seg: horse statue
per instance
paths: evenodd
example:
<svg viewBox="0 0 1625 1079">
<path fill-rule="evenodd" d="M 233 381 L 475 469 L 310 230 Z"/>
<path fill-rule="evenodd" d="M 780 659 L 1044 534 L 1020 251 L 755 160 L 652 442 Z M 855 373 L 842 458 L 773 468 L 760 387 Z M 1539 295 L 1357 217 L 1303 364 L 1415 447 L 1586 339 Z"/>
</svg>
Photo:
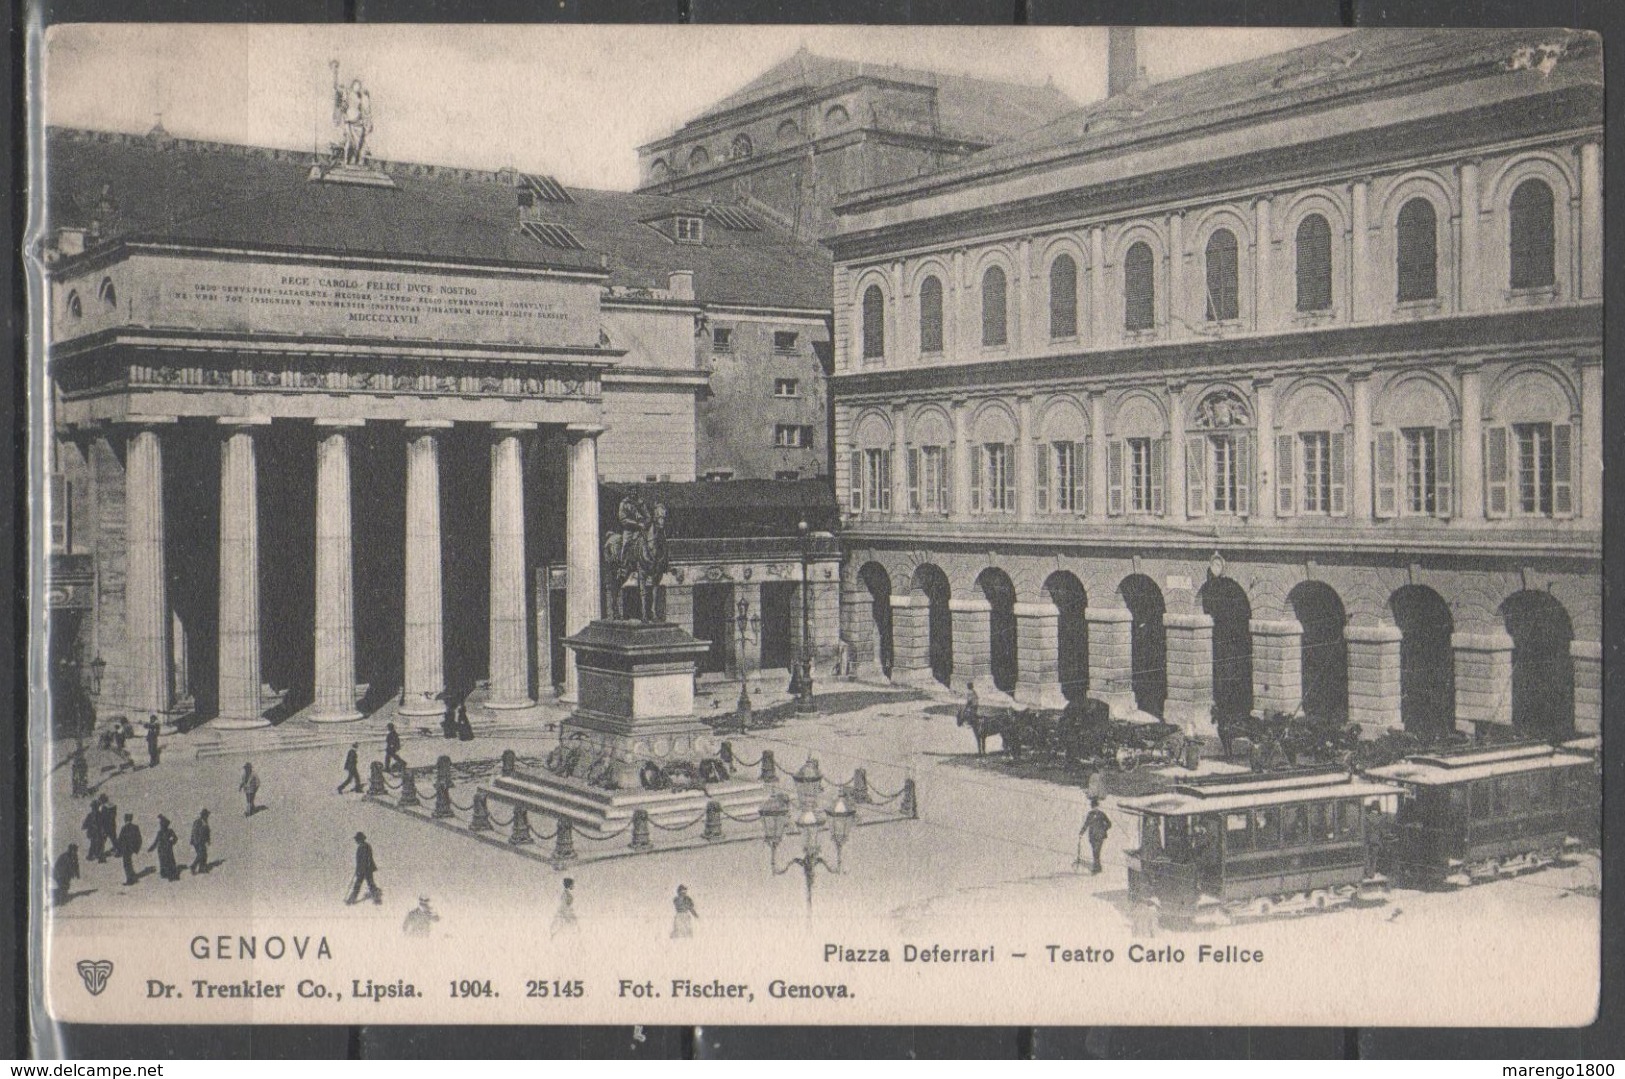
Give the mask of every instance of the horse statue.
<svg viewBox="0 0 1625 1079">
<path fill-rule="evenodd" d="M 602 553 L 604 608 L 612 619 L 620 620 L 625 617 L 623 591 L 629 581 L 635 581 L 639 596 L 641 621 L 649 622 L 659 621 L 664 612 L 656 611 L 657 587 L 668 569 L 669 561 L 665 536 L 667 513 L 665 504 L 656 503 L 651 510 L 634 496 L 629 495 L 622 500 L 618 515 L 623 529 L 606 537 Z"/>
</svg>

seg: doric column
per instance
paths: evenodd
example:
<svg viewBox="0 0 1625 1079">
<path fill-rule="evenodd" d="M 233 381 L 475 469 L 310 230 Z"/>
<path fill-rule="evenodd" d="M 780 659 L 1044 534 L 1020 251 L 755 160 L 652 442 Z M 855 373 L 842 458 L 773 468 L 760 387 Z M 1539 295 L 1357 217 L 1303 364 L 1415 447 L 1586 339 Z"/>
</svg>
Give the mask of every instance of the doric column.
<svg viewBox="0 0 1625 1079">
<path fill-rule="evenodd" d="M 893 644 L 893 664 L 891 678 L 894 683 L 923 685 L 933 682 L 930 653 L 929 603 L 924 596 L 897 595 L 890 596 Z"/>
<path fill-rule="evenodd" d="M 1461 365 L 1457 368 L 1461 406 L 1459 449 L 1458 496 L 1459 505 L 1453 508 L 1458 517 L 1469 521 L 1484 520 L 1485 510 L 1483 494 L 1482 439 L 1482 398 L 1480 366 L 1475 362 Z M 1600 468 L 1600 453 L 1597 462 Z"/>
<path fill-rule="evenodd" d="M 228 430 L 222 446 L 220 485 L 218 657 L 218 710 L 214 725 L 228 730 L 270 725 L 262 714 L 260 651 L 256 450 L 253 429 L 270 423 L 269 418 L 243 419 L 220 419 Z"/>
<path fill-rule="evenodd" d="M 1363 178 L 1351 183 L 1350 292 L 1351 322 L 1368 322 L 1375 313 L 1372 282 L 1372 271 L 1369 249 L 1368 200 L 1369 181 Z"/>
<path fill-rule="evenodd" d="M 991 673 L 991 603 L 982 596 L 952 597 L 949 601 L 952 629 L 952 684 L 955 689 L 961 689 L 970 681 L 985 681 Z"/>
<path fill-rule="evenodd" d="M 1603 702 L 1602 687 L 1602 646 L 1600 641 L 1574 640 L 1569 647 L 1574 671 L 1574 708 L 1576 733 L 1583 735 L 1600 735 L 1602 731 Z"/>
<path fill-rule="evenodd" d="M 1402 729 L 1401 692 L 1401 631 L 1390 622 L 1372 625 L 1348 625 L 1343 635 L 1347 645 L 1349 720 L 1361 726 L 1368 736 L 1380 735 L 1383 731 Z"/>
<path fill-rule="evenodd" d="M 594 425 L 572 425 L 566 429 L 569 440 L 566 555 L 567 565 L 565 635 L 578 633 L 603 612 L 600 591 L 598 477 L 596 439 L 604 428 Z M 573 651 L 567 650 L 564 700 L 573 701 L 577 698 L 577 675 Z"/>
<path fill-rule="evenodd" d="M 1600 146 L 1595 140 L 1581 143 L 1579 150 L 1580 221 L 1580 273 L 1579 296 L 1586 299 L 1599 298 L 1602 293 L 1604 239 L 1603 232 L 1604 201 Z"/>
<path fill-rule="evenodd" d="M 1053 603 L 1015 603 L 1018 658 L 1018 675 L 1014 695 L 1018 702 L 1031 707 L 1059 709 L 1065 707 L 1066 701 L 1060 682 L 1059 670 L 1058 639 L 1059 611 Z"/>
<path fill-rule="evenodd" d="M 162 445 L 157 427 L 174 422 L 172 417 L 147 417 L 129 433 L 126 444 L 125 483 L 126 541 L 125 600 L 126 669 L 123 673 L 125 703 L 136 721 L 144 721 L 147 715 L 170 710 L 170 614 L 167 595 Z"/>
<path fill-rule="evenodd" d="M 1270 196 L 1260 196 L 1255 203 L 1255 264 L 1253 277 L 1254 285 L 1254 311 L 1255 329 L 1268 331 L 1276 326 L 1276 314 L 1273 301 L 1275 282 L 1271 269 L 1273 252 L 1271 215 L 1272 205 Z"/>
<path fill-rule="evenodd" d="M 317 447 L 314 666 L 313 704 L 308 717 L 315 722 L 341 722 L 361 718 L 356 705 L 356 676 L 353 587 L 350 429 L 363 426 L 360 420 L 322 421 L 316 421 Z"/>
<path fill-rule="evenodd" d="M 1104 229 L 1096 225 L 1089 230 L 1090 254 L 1090 344 L 1101 348 L 1110 338 L 1105 269 L 1104 240 Z"/>
<path fill-rule="evenodd" d="M 1512 723 L 1511 705 L 1513 640 L 1501 627 L 1489 626 L 1478 632 L 1456 632 L 1451 639 L 1455 657 L 1456 710 L 1457 730 L 1472 734 L 1475 723 L 1491 723 L 1508 726 Z"/>
<path fill-rule="evenodd" d="M 1601 527 L 1603 500 L 1603 426 L 1603 371 L 1601 354 L 1583 359 L 1580 369 L 1581 383 L 1580 455 L 1579 466 L 1581 487 L 1578 514 L 1596 527 Z"/>
<path fill-rule="evenodd" d="M 1257 456 L 1257 482 L 1251 509 L 1253 516 L 1267 519 L 1275 516 L 1278 508 L 1277 485 L 1278 481 L 1276 455 L 1273 380 L 1268 376 L 1255 379 L 1254 388 L 1257 409 L 1256 424 L 1255 452 Z"/>
<path fill-rule="evenodd" d="M 1016 513 L 1018 521 L 1030 521 L 1034 513 L 1035 489 L 1035 469 L 1032 418 L 1032 395 L 1025 393 L 1017 396 L 1017 411 L 1016 458 Z"/>
<path fill-rule="evenodd" d="M 953 455 L 953 471 L 951 496 L 954 517 L 964 518 L 970 514 L 970 456 L 971 450 L 967 428 L 967 403 L 963 398 L 952 401 Z"/>
<path fill-rule="evenodd" d="M 1255 710 L 1265 714 L 1274 711 L 1294 713 L 1302 702 L 1302 625 L 1294 619 L 1253 619 L 1250 623 L 1253 646 L 1253 673 Z"/>
<path fill-rule="evenodd" d="M 1089 637 L 1089 660 L 1091 695 L 1107 702 L 1112 718 L 1118 718 L 1130 714 L 1137 708 L 1132 679 L 1132 613 L 1125 607 L 1100 606 L 1091 600 L 1085 612 Z"/>
<path fill-rule="evenodd" d="M 521 435 L 537 428 L 533 423 L 504 422 L 493 424 L 494 438 L 491 454 L 489 653 L 490 690 L 486 705 L 494 709 L 517 709 L 533 705 L 528 668 L 525 581 L 525 513 Z"/>
<path fill-rule="evenodd" d="M 1481 306 L 1481 281 L 1480 216 L 1481 212 L 1480 167 L 1478 160 L 1469 158 L 1461 163 L 1458 172 L 1461 213 L 1458 231 L 1459 252 L 1453 263 L 1457 268 L 1458 303 L 1460 311 L 1469 311 Z"/>
<path fill-rule="evenodd" d="M 404 605 L 404 670 L 402 696 L 398 708 L 400 715 L 417 716 L 441 715 L 445 707 L 442 574 L 442 548 L 438 462 L 440 431 L 451 427 L 450 421 L 417 421 L 408 423 Z"/>
<path fill-rule="evenodd" d="M 1202 735 L 1216 733 L 1213 723 L 1213 619 L 1204 613 L 1175 614 L 1165 613 L 1167 697 L 1165 703 L 1164 717 L 1166 721 L 1180 726 L 1190 733 Z"/>
<path fill-rule="evenodd" d="M 1369 386 L 1370 371 L 1356 370 L 1349 373 L 1352 401 L 1352 447 L 1350 447 L 1353 464 L 1352 489 L 1350 493 L 1349 517 L 1354 520 L 1371 520 L 1373 512 L 1373 499 L 1372 432 Z"/>
</svg>

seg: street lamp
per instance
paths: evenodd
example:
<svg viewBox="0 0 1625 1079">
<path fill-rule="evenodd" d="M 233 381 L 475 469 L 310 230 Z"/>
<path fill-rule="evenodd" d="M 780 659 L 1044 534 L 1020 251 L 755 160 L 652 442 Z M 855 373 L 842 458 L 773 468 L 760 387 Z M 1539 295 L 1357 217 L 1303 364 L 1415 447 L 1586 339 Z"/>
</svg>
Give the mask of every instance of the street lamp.
<svg viewBox="0 0 1625 1079">
<path fill-rule="evenodd" d="M 737 604 L 736 627 L 736 663 L 741 681 L 741 685 L 737 708 L 741 730 L 747 726 L 747 718 L 751 712 L 751 704 L 748 691 L 748 664 L 746 660 L 746 646 L 760 641 L 760 615 L 750 613 L 750 600 L 740 599 Z"/>
<path fill-rule="evenodd" d="M 811 912 L 816 872 L 818 866 L 831 873 L 843 873 L 844 848 L 850 836 L 856 813 L 841 792 L 827 810 L 818 805 L 823 786 L 823 779 L 816 759 L 809 759 L 793 777 L 796 788 L 796 806 L 795 825 L 802 835 L 803 851 L 800 856 L 791 858 L 782 868 L 777 864 L 776 852 L 787 832 L 792 809 L 789 797 L 781 792 L 774 794 L 759 810 L 765 839 L 770 848 L 770 867 L 775 875 L 784 875 L 797 866 L 803 871 L 808 912 Z M 836 850 L 835 860 L 832 864 L 822 856 L 822 832 L 827 828 Z"/>
<path fill-rule="evenodd" d="M 801 628 L 798 669 L 792 687 L 797 697 L 796 712 L 800 714 L 811 714 L 817 711 L 813 696 L 813 649 L 810 624 L 810 598 L 811 580 L 810 567 L 812 539 L 807 520 L 803 519 L 798 522 L 801 563 Z"/>
</svg>

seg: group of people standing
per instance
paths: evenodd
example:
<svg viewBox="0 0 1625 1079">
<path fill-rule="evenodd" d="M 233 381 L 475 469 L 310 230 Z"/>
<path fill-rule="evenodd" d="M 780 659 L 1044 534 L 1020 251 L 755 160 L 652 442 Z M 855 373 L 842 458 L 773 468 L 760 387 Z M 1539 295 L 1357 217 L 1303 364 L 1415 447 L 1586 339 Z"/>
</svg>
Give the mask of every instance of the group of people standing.
<svg viewBox="0 0 1625 1079">
<path fill-rule="evenodd" d="M 136 867 L 136 859 L 143 853 L 157 853 L 159 877 L 170 882 L 181 880 L 182 872 L 176 853 L 181 840 L 168 816 L 159 813 L 152 842 L 147 844 L 133 813 L 124 812 L 121 825 L 118 808 L 105 793 L 95 797 L 82 823 L 88 842 L 87 859 L 99 865 L 116 856 L 124 871 L 124 885 L 138 885 L 141 876 Z M 82 876 L 78 843 L 71 843 L 52 866 L 55 902 L 62 903 L 68 900 L 73 882 Z M 194 855 L 189 865 L 192 875 L 207 873 L 213 868 L 208 856 L 212 835 L 209 810 L 203 807 L 191 826 L 190 842 Z"/>
</svg>

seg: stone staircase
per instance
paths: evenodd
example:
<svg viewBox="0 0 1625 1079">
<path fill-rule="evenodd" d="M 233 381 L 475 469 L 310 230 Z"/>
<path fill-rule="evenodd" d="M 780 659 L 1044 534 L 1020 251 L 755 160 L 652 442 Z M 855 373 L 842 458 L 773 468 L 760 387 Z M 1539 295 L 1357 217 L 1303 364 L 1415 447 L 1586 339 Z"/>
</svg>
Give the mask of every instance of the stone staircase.
<svg viewBox="0 0 1625 1079">
<path fill-rule="evenodd" d="M 771 792 L 769 785 L 753 780 L 733 779 L 701 788 L 682 791 L 608 790 L 592 787 L 573 779 L 523 771 L 495 778 L 481 787 L 490 802 L 524 808 L 530 813 L 569 819 L 583 839 L 602 839 L 628 828 L 637 809 L 647 811 L 653 824 L 666 828 L 677 828 L 702 818 L 708 803 L 716 800 L 731 817 L 755 820 L 759 809 Z"/>
</svg>

